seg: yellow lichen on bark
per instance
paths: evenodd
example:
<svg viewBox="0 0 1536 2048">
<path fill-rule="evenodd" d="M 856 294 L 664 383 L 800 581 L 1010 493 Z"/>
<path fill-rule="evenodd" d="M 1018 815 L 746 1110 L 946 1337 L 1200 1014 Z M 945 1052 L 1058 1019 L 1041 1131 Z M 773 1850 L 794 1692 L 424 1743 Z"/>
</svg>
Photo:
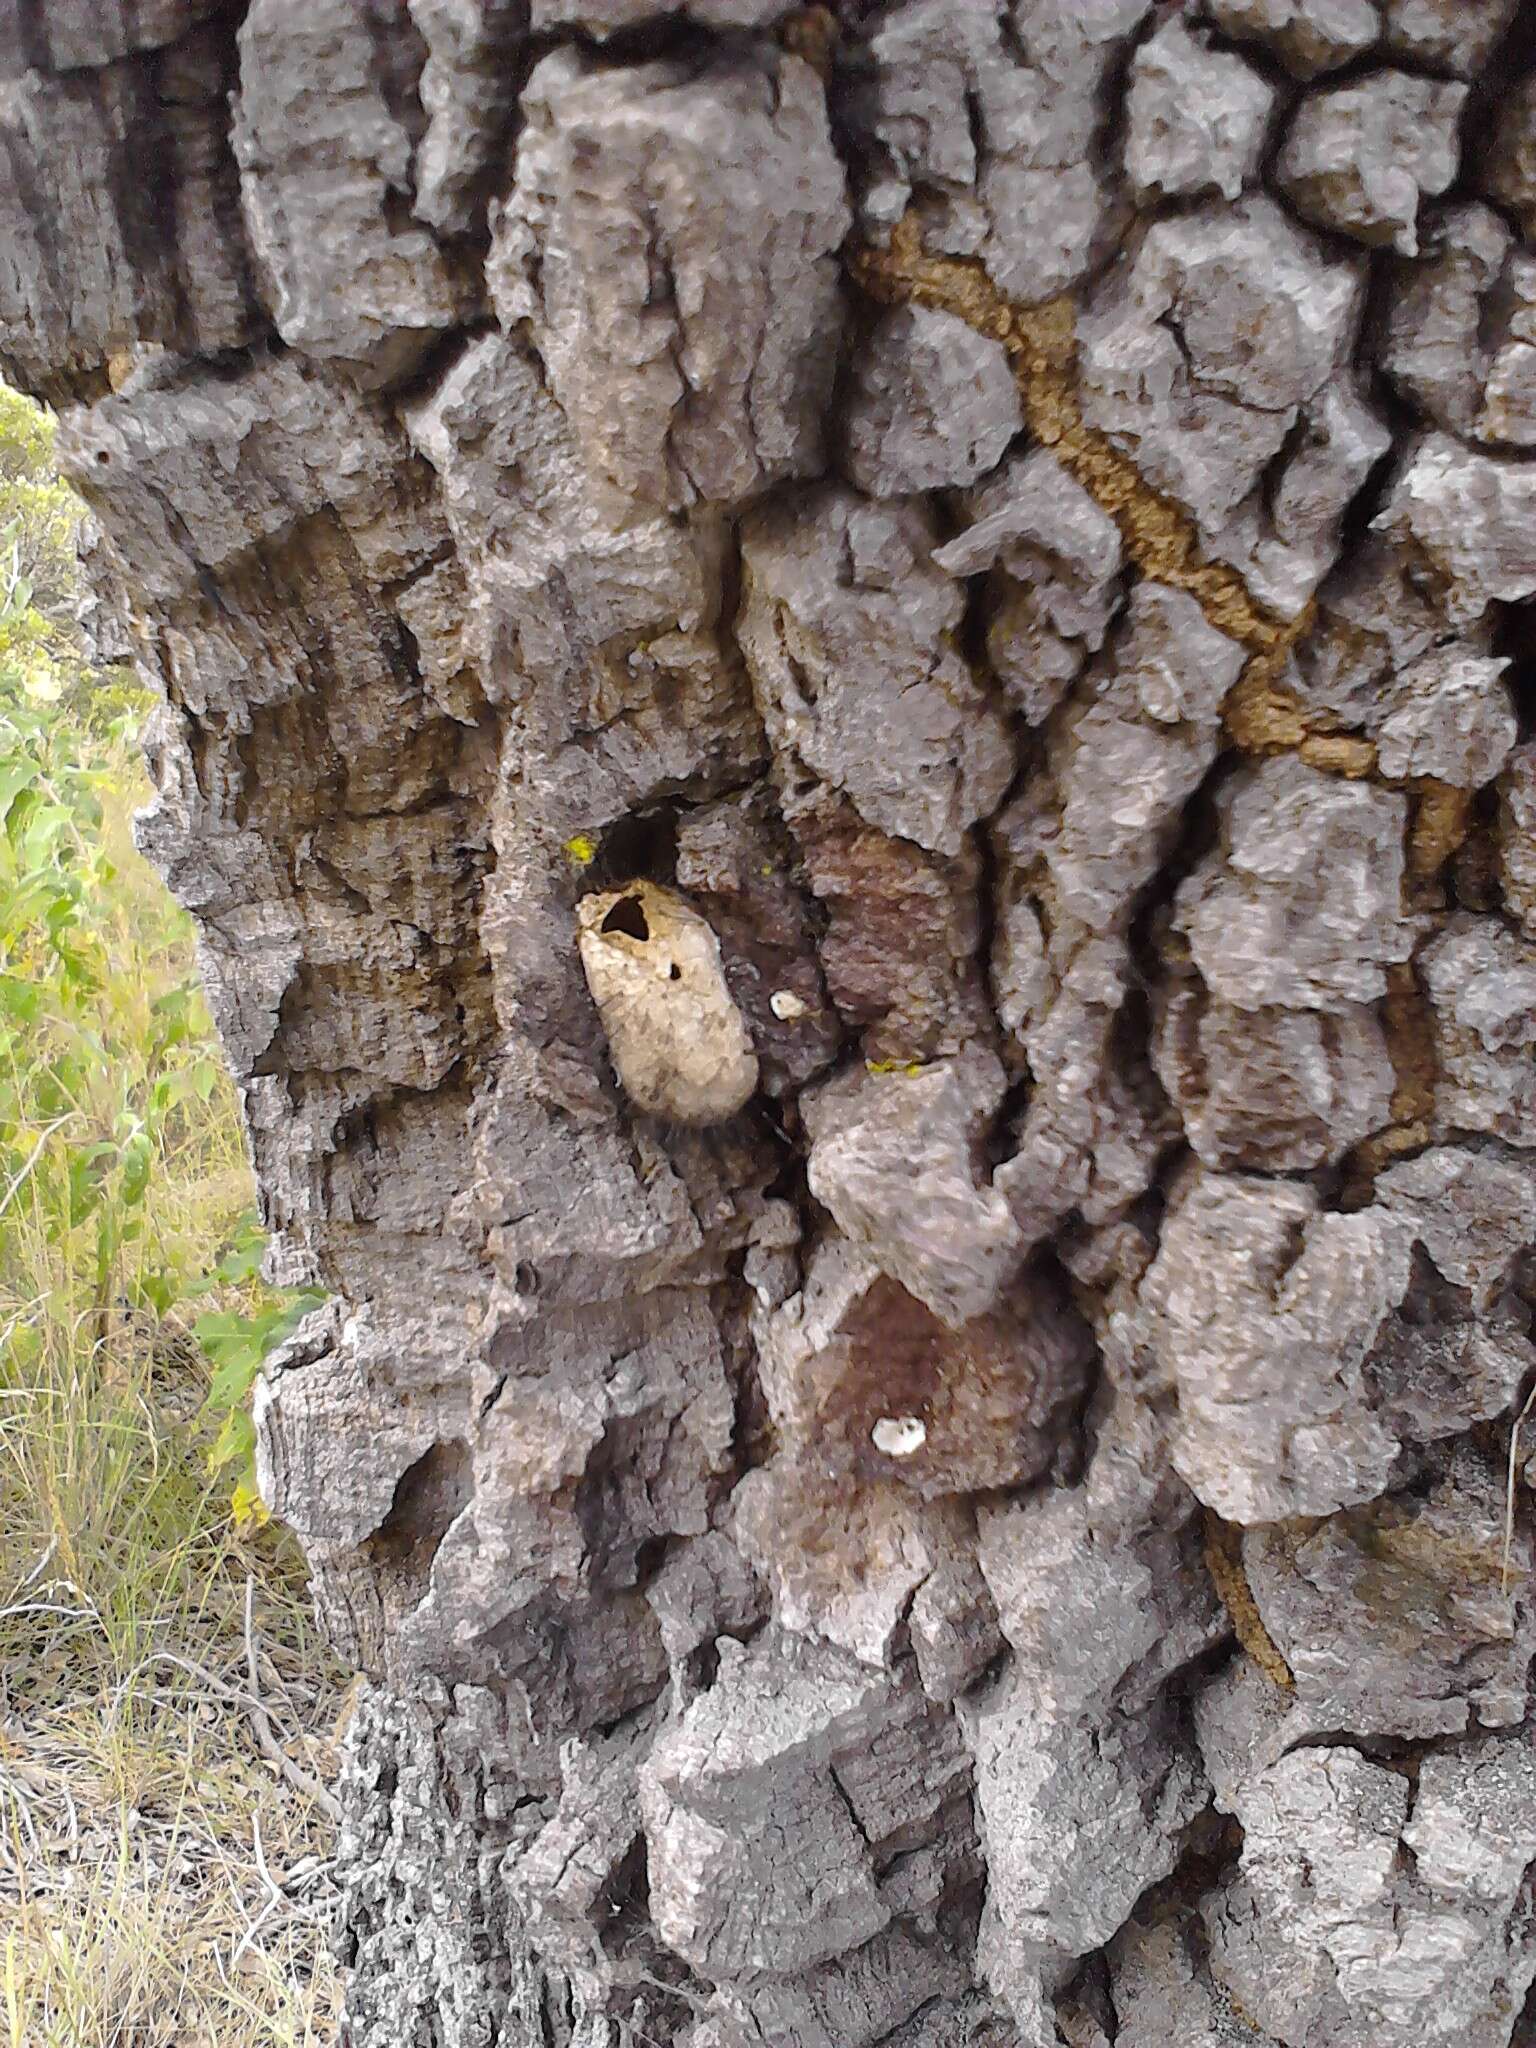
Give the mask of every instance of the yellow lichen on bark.
<svg viewBox="0 0 1536 2048">
<path fill-rule="evenodd" d="M 1435 875 L 1462 846 L 1471 828 L 1473 813 L 1473 792 L 1424 777 L 1412 786 L 1415 796 L 1407 850 L 1408 871 L 1413 880 L 1423 881 Z"/>
<path fill-rule="evenodd" d="M 1207 1510 L 1203 1550 L 1205 1563 L 1241 1646 L 1264 1674 L 1285 1691 L 1295 1691 L 1295 1681 L 1288 1665 L 1266 1629 L 1246 1577 L 1241 1558 L 1241 1531 Z"/>
</svg>

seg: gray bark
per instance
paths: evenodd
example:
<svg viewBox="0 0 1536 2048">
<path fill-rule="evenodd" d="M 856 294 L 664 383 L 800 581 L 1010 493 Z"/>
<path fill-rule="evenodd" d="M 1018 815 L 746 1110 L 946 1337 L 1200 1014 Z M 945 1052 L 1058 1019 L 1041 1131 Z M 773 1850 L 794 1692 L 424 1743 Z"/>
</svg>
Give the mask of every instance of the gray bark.
<svg viewBox="0 0 1536 2048">
<path fill-rule="evenodd" d="M 264 1489 L 304 1541 L 328 1631 L 369 1683 L 351 1738 L 342 1857 L 353 2048 L 1153 2048 L 1532 2048 L 1536 1853 L 1531 1471 L 1514 1424 L 1532 1386 L 1536 1218 L 1536 7 L 1513 0 L 896 0 L 795 11 L 761 0 L 8 0 L 0 9 L 0 353 L 10 376 L 49 398 L 160 708 L 143 840 L 199 923 L 208 987 L 243 1095 L 277 1276 L 331 1295 L 268 1368 L 257 1402 Z"/>
</svg>

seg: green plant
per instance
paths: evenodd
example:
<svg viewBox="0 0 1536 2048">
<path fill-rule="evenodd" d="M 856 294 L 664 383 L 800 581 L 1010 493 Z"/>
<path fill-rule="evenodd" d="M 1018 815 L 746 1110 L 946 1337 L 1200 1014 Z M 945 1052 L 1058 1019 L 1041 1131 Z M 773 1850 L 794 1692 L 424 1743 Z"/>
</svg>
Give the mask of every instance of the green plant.
<svg viewBox="0 0 1536 2048">
<path fill-rule="evenodd" d="M 96 678 L 82 656 L 74 621 L 78 585 L 75 549 L 82 508 L 53 468 L 53 423 L 47 414 L 16 393 L 0 385 L 0 705 L 57 704 L 67 709 L 75 725 L 90 724 L 103 708 Z"/>
<path fill-rule="evenodd" d="M 90 1314 L 100 1335 L 115 1307 L 165 1309 L 177 1290 L 174 1245 L 155 1239 L 156 1257 L 128 1262 L 124 1254 L 154 1231 L 145 1200 L 155 1159 L 175 1140 L 189 1100 L 207 1105 L 221 1079 L 199 995 L 190 974 L 154 989 L 126 980 L 113 948 L 115 861 L 101 828 L 103 761 L 83 758 L 42 721 L 15 710 L 0 719 L 0 1216 L 24 1201 L 78 1270 L 89 1275 Z"/>
<path fill-rule="evenodd" d="M 193 969 L 189 926 L 125 844 L 125 797 L 140 779 L 132 748 L 142 698 L 118 681 L 114 715 L 82 723 L 54 700 L 2 685 L 18 642 L 35 648 L 47 636 L 14 626 L 34 605 L 14 519 L 0 550 L 0 1306 L 0 1338 L 21 1370 L 48 1348 L 111 1347 L 115 1323 L 163 1324 L 180 1305 L 218 1296 L 193 1327 L 214 1368 L 204 1410 L 222 1425 L 209 1453 L 211 1470 L 233 1467 L 236 1520 L 259 1518 L 247 1401 L 260 1358 L 313 1301 L 263 1291 L 256 1277 L 263 1242 L 252 1218 L 219 1216 L 226 1252 L 210 1269 L 204 1232 L 187 1232 L 160 1197 L 170 1163 L 212 1129 L 227 1156 L 235 1123 L 233 1101 Z"/>
<path fill-rule="evenodd" d="M 75 2048 L 118 2042 L 307 2048 L 331 2036 L 332 1983 L 318 1933 L 331 1831 L 326 1802 L 294 1787 L 330 1773 L 339 1679 L 312 1633 L 300 1560 L 281 1530 L 265 1528 L 250 1481 L 249 1385 L 264 1350 L 308 1302 L 266 1290 L 236 1103 L 198 984 L 189 922 L 133 847 L 130 813 L 148 794 L 135 736 L 148 700 L 126 672 L 93 673 L 73 629 L 75 504 L 53 473 L 47 416 L 0 386 L 0 1875 L 0 2045 Z M 260 1751 L 244 1708 L 255 1666 L 266 1693 Z M 275 1912 L 267 1868 L 297 1877 L 294 1911 Z"/>
<path fill-rule="evenodd" d="M 249 1406 L 253 1384 L 265 1358 L 292 1330 L 305 1313 L 322 1303 L 324 1296 L 309 1292 L 285 1293 L 266 1288 L 254 1304 L 222 1308 L 202 1314 L 193 1325 L 193 1333 L 213 1368 L 203 1411 L 221 1423 L 209 1455 L 210 1468 L 216 1472 L 232 1465 L 237 1469 L 231 1506 L 238 1527 L 267 1517 L 254 1484 L 255 1433 Z M 253 1217 L 246 1221 L 226 1253 L 192 1292 L 256 1286 L 266 1238 Z"/>
</svg>

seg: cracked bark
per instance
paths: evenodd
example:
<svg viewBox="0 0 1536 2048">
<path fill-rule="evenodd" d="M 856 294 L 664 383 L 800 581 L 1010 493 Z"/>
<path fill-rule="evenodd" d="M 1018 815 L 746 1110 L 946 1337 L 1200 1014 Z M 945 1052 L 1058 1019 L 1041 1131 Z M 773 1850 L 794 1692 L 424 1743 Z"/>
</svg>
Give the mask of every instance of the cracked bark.
<svg viewBox="0 0 1536 2048">
<path fill-rule="evenodd" d="M 1532 1384 L 1536 1219 L 1536 550 L 1536 9 L 1505 0 L 919 0 L 790 10 L 778 0 L 48 0 L 0 5 L 0 362 L 62 411 L 60 447 L 101 528 L 93 565 L 160 696 L 144 842 L 199 922 L 208 987 L 242 1092 L 276 1273 L 331 1297 L 270 1364 L 257 1403 L 264 1489 L 305 1542 L 326 1627 L 367 1681 L 349 1742 L 341 1861 L 352 2048 L 1242 2048 L 1532 2048 L 1536 1944 L 1531 1455 L 1512 1427 Z"/>
</svg>

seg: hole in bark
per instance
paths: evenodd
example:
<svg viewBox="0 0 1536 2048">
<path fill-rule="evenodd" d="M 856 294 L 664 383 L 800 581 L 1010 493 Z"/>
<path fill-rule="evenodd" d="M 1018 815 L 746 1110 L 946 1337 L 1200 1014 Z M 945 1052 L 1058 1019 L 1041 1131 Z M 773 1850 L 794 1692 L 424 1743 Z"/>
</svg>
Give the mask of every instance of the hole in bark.
<svg viewBox="0 0 1536 2048">
<path fill-rule="evenodd" d="M 1513 695 L 1521 740 L 1530 739 L 1536 732 L 1536 606 L 1525 604 L 1506 608 L 1497 622 L 1492 652 L 1508 659 L 1509 665 L 1504 678 Z"/>
<path fill-rule="evenodd" d="M 473 1495 L 472 1460 L 468 1445 L 460 1438 L 435 1444 L 400 1475 L 389 1510 L 370 1542 L 371 1555 L 380 1566 L 417 1579 L 425 1579 L 442 1538 Z"/>
<path fill-rule="evenodd" d="M 1502 908 L 1503 898 L 1499 836 L 1499 793 L 1496 785 L 1481 790 L 1474 799 L 1467 836 L 1451 858 L 1450 877 L 1456 901 L 1465 908 L 1483 914 L 1495 914 Z"/>
<path fill-rule="evenodd" d="M 649 1895 L 647 1845 L 642 1836 L 631 1847 L 603 1889 L 594 1913 L 605 1952 L 619 1958 L 639 1943 L 642 1951 L 650 1947 L 648 1920 Z"/>
<path fill-rule="evenodd" d="M 669 965 L 669 980 L 676 981 L 681 979 L 681 970 L 677 964 L 674 962 Z"/>
<path fill-rule="evenodd" d="M 650 936 L 649 926 L 642 903 L 636 897 L 625 897 L 613 906 L 604 918 L 601 929 L 604 933 L 621 933 L 644 943 Z M 676 968 L 673 972 L 676 979 Z"/>
<path fill-rule="evenodd" d="M 583 879 L 587 885 L 604 889 L 623 889 L 641 876 L 664 884 L 674 877 L 677 859 L 678 803 L 672 802 L 644 812 L 632 813 L 602 827 L 599 853 Z"/>
</svg>

